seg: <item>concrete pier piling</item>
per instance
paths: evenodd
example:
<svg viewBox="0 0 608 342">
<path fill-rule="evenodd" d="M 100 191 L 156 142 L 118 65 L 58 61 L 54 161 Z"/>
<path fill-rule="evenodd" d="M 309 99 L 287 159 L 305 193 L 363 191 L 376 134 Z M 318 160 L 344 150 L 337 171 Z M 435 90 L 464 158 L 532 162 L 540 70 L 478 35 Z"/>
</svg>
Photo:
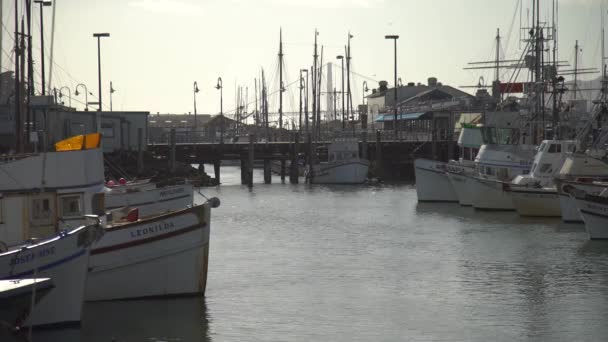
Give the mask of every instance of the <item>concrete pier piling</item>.
<svg viewBox="0 0 608 342">
<path fill-rule="evenodd" d="M 247 184 L 250 188 L 253 187 L 253 176 L 254 154 L 254 149 L 255 135 L 251 134 L 249 136 L 249 147 L 247 171 Z"/>
<path fill-rule="evenodd" d="M 213 164 L 214 164 L 214 175 L 218 185 L 221 184 L 220 177 L 220 169 L 221 161 L 219 160 L 215 160 Z"/>
<path fill-rule="evenodd" d="M 271 184 L 272 180 L 272 174 L 271 165 L 271 161 L 267 159 L 266 158 L 263 162 L 264 184 Z"/>
</svg>

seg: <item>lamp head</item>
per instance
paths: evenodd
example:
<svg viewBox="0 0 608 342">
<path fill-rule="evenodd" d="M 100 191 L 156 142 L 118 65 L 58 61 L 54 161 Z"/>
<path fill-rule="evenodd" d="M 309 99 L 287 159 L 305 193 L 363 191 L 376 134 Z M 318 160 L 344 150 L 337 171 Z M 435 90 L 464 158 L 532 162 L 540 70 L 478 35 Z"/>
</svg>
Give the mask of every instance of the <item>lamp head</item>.
<svg viewBox="0 0 608 342">
<path fill-rule="evenodd" d="M 340 60 L 341 60 L 345 57 L 341 55 L 340 55 L 339 54 L 336 58 Z"/>
<path fill-rule="evenodd" d="M 395 40 L 399 38 L 399 36 L 397 35 L 387 35 L 386 34 L 385 39 L 395 39 Z"/>
<path fill-rule="evenodd" d="M 110 33 L 95 33 L 94 32 L 93 37 L 110 37 Z"/>
<path fill-rule="evenodd" d="M 76 89 L 74 94 L 75 96 L 79 96 L 80 93 L 79 93 L 77 89 Z"/>
</svg>

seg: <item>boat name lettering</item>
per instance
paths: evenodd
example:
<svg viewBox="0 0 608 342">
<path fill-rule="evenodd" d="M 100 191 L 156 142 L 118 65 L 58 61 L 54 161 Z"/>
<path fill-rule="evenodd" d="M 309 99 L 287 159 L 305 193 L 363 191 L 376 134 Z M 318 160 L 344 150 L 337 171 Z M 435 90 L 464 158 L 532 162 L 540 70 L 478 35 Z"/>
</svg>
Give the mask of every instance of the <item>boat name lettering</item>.
<svg viewBox="0 0 608 342">
<path fill-rule="evenodd" d="M 173 229 L 174 227 L 174 223 L 172 222 L 164 222 L 142 228 L 134 230 L 130 232 L 132 238 L 136 238 L 140 236 L 143 236 L 160 232 Z"/>
<path fill-rule="evenodd" d="M 181 187 L 180 188 L 168 190 L 162 191 L 160 192 L 160 196 L 163 197 L 169 196 L 174 194 L 183 193 L 185 188 Z"/>
<path fill-rule="evenodd" d="M 31 252 L 27 254 L 23 254 L 17 253 L 17 255 L 10 260 L 10 265 L 12 266 L 16 265 L 23 264 L 33 261 L 35 257 L 35 252 Z M 54 246 L 43 249 L 36 254 L 40 258 L 55 254 L 55 248 Z"/>
</svg>

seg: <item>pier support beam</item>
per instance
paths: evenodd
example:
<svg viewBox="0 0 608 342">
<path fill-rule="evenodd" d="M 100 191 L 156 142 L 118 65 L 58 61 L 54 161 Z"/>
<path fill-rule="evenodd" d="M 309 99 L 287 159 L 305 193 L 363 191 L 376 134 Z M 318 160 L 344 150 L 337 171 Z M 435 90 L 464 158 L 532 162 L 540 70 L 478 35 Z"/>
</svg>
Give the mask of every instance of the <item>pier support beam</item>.
<svg viewBox="0 0 608 342">
<path fill-rule="evenodd" d="M 264 183 L 267 184 L 271 184 L 272 180 L 272 174 L 271 165 L 271 161 L 266 159 L 265 159 L 263 163 Z"/>
<path fill-rule="evenodd" d="M 375 163 L 375 171 L 376 177 L 381 179 L 384 175 L 382 158 L 382 143 L 381 132 L 378 130 L 376 133 L 376 142 Z"/>
<path fill-rule="evenodd" d="M 221 162 L 220 160 L 216 160 L 215 162 L 214 160 L 214 172 L 215 178 L 217 182 L 218 185 L 221 184 L 220 177 L 220 168 Z"/>
<path fill-rule="evenodd" d="M 281 162 L 281 166 L 280 171 L 281 181 L 283 182 L 285 181 L 286 173 L 286 161 L 285 157 L 283 157 L 280 162 Z"/>
<path fill-rule="evenodd" d="M 253 187 L 253 176 L 254 154 L 254 146 L 255 136 L 252 134 L 250 134 L 249 137 L 248 163 L 247 168 L 247 184 L 250 188 Z"/>
<path fill-rule="evenodd" d="M 175 128 L 171 128 L 170 133 L 170 158 L 169 163 L 170 173 L 174 173 L 176 169 L 176 165 L 175 161 L 176 157 L 176 135 Z"/>
<path fill-rule="evenodd" d="M 299 146 L 299 133 L 295 133 L 294 138 L 294 146 L 292 150 L 291 162 L 290 167 L 290 183 L 293 184 L 298 184 L 299 180 L 299 166 L 298 162 Z"/>
</svg>

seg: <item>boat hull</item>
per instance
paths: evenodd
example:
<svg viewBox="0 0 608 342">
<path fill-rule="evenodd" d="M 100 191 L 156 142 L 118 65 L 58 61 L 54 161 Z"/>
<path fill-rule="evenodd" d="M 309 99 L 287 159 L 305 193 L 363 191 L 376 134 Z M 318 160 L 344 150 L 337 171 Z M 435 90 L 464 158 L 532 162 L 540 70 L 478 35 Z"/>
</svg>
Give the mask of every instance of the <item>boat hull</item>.
<svg viewBox="0 0 608 342">
<path fill-rule="evenodd" d="M 590 239 L 593 240 L 604 240 L 608 239 L 608 203 L 599 203 L 582 198 L 578 198 L 572 197 L 580 214 L 584 221 L 586 230 Z"/>
<path fill-rule="evenodd" d="M 570 196 L 569 192 L 572 192 L 568 188 L 578 189 L 588 193 L 592 193 L 602 191 L 603 187 L 599 185 L 591 184 L 584 184 L 577 182 L 573 182 L 556 179 L 556 184 L 558 191 L 562 221 L 566 223 L 584 223 L 583 218 L 577 208 L 577 204 L 574 198 Z"/>
<path fill-rule="evenodd" d="M 314 167 L 313 172 L 314 170 L 313 176 L 310 180 L 310 183 L 315 184 L 361 184 L 365 182 L 367 178 L 369 167 L 369 161 L 365 160 L 354 160 L 354 161 L 327 163 L 323 163 Z"/>
<path fill-rule="evenodd" d="M 520 216 L 537 217 L 561 217 L 561 210 L 559 196 L 556 189 L 552 189 L 548 188 L 544 189 L 535 189 L 522 187 L 518 187 L 511 185 L 508 191 L 509 191 L 512 199 L 513 205 Z"/>
<path fill-rule="evenodd" d="M 169 186 L 161 188 L 156 188 L 139 191 L 119 192 L 111 192 L 106 195 L 106 210 L 112 210 L 124 207 L 138 207 L 140 217 L 142 217 L 182 209 L 193 205 L 193 187 L 189 184 L 183 184 L 181 185 Z"/>
<path fill-rule="evenodd" d="M 446 172 L 448 178 L 457 197 L 458 201 L 461 206 L 473 206 L 473 198 L 472 194 L 470 190 L 469 177 L 463 174 L 458 173 Z"/>
<path fill-rule="evenodd" d="M 25 322 L 26 326 L 50 326 L 68 324 L 78 324 L 81 318 L 90 249 L 93 232 L 93 227 L 81 227 L 55 238 L 16 251 L 0 254 L 0 279 L 17 279 L 27 277 L 43 277 L 52 279 L 54 289 L 43 298 L 35 305 L 34 310 Z"/>
<path fill-rule="evenodd" d="M 447 163 L 425 159 L 416 159 L 414 162 L 416 182 L 416 188 L 418 200 L 420 202 L 458 202 L 458 198 L 445 171 Z"/>
<path fill-rule="evenodd" d="M 469 177 L 469 182 L 470 186 L 469 191 L 471 192 L 473 201 L 473 207 L 478 210 L 499 211 L 514 211 L 515 209 L 511 196 L 509 192 L 504 191 L 503 186 L 503 182 L 476 177 Z"/>
<path fill-rule="evenodd" d="M 206 204 L 172 213 L 116 227 L 108 228 L 103 238 L 94 245 L 91 254 L 90 271 L 86 289 L 86 300 L 91 301 L 111 300 L 186 295 L 204 295 L 207 277 L 210 227 L 210 205 Z"/>
</svg>

